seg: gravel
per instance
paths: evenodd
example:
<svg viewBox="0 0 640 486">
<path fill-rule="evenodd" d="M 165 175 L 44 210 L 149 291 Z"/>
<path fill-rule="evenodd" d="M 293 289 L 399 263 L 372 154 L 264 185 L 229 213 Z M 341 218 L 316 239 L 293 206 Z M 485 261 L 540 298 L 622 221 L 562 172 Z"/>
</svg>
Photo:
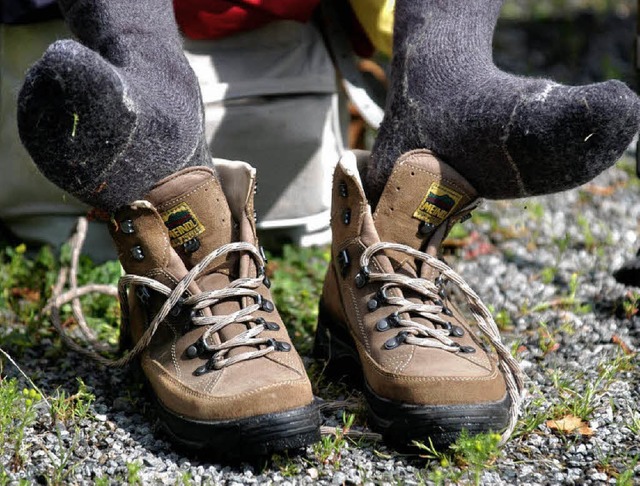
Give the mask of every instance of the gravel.
<svg viewBox="0 0 640 486">
<path fill-rule="evenodd" d="M 628 357 L 628 366 L 619 366 L 626 345 L 632 352 L 640 348 L 640 313 L 626 312 L 622 305 L 640 291 L 617 284 L 610 273 L 637 251 L 640 210 L 640 184 L 630 173 L 630 157 L 619 167 L 613 168 L 585 187 L 557 195 L 506 202 L 488 202 L 478 211 L 486 216 L 466 222 L 466 245 L 448 258 L 451 264 L 502 318 L 504 341 L 515 349 L 527 378 L 528 393 L 521 418 L 532 430 L 521 425 L 497 458 L 480 471 L 480 484 L 615 484 L 617 475 L 625 474 L 630 484 L 640 484 L 640 441 L 640 376 L 637 357 Z M 53 427 L 45 406 L 40 402 L 36 422 L 25 431 L 23 450 L 27 452 L 28 461 L 6 478 L 11 485 L 25 479 L 27 483 L 92 484 L 101 478 L 108 484 L 133 483 L 166 485 L 185 484 L 332 484 L 425 484 L 440 470 L 445 479 L 474 482 L 473 468 L 460 465 L 443 466 L 427 458 L 400 455 L 379 442 L 346 440 L 338 452 L 322 463 L 320 450 L 310 447 L 298 454 L 269 461 L 224 465 L 174 450 L 158 431 L 154 413 L 139 386 L 126 371 L 104 369 L 69 351 L 52 349 L 45 343 L 40 347 L 26 350 L 19 360 L 20 367 L 49 395 L 60 386 L 70 396 L 79 389 L 75 378 L 81 378 L 96 398 L 86 418 Z M 571 403 L 591 407 L 585 421 L 593 435 L 555 432 L 547 423 L 559 410 L 568 411 Z M 325 424 L 333 428 L 341 423 L 342 411 L 325 413 Z M 354 425 L 356 431 L 368 432 L 365 426 Z M 7 464 L 10 458 L 4 455 L 0 463 Z M 571 386 L 573 394 L 561 390 Z M 8 367 L 4 371 L 10 375 L 15 372 Z M 611 373 L 602 378 L 606 367 Z"/>
<path fill-rule="evenodd" d="M 620 342 L 634 350 L 640 347 L 640 315 L 625 316 L 620 304 L 637 290 L 615 283 L 610 272 L 635 252 L 640 200 L 639 183 L 622 168 L 614 168 L 583 188 L 557 195 L 509 202 L 486 202 L 479 211 L 484 216 L 465 223 L 467 244 L 448 259 L 495 311 L 506 315 L 504 341 L 519 348 L 517 355 L 528 378 L 528 394 L 521 419 L 526 422 L 538 415 L 539 419 L 527 433 L 521 427 L 496 460 L 482 470 L 481 484 L 614 484 L 616 475 L 626 472 L 634 482 L 640 481 L 640 468 L 634 460 L 640 453 L 637 434 L 640 423 L 640 379 L 636 357 L 621 369 L 615 368 L 616 357 L 625 356 Z M 338 453 L 321 463 L 321 453 L 312 447 L 298 455 L 266 462 L 226 465 L 174 451 L 158 432 L 153 412 L 136 382 L 125 371 L 100 369 L 72 352 L 57 351 L 44 358 L 44 349 L 27 349 L 19 364 L 47 394 L 60 386 L 70 395 L 77 391 L 76 377 L 82 378 L 96 398 L 88 417 L 70 425 L 54 427 L 42 403 L 36 422 L 26 431 L 24 449 L 29 451 L 26 465 L 10 475 L 12 481 L 47 482 L 59 475 L 61 483 L 91 484 L 101 477 L 113 484 L 138 478 L 143 484 L 397 484 L 423 484 L 438 469 L 448 478 L 460 473 L 463 480 L 473 481 L 472 468 L 445 467 L 421 457 L 400 455 L 378 442 L 347 440 Z M 592 398 L 572 400 L 592 407 L 585 422 L 594 435 L 554 432 L 545 421 L 557 417 L 553 407 L 570 407 L 571 398 L 587 395 L 592 389 Z M 325 424 L 332 427 L 341 424 L 341 410 L 325 414 Z M 563 393 L 560 386 L 571 386 L 577 395 Z M 614 368 L 607 379 L 602 379 L 604 367 Z M 140 465 L 132 474 L 131 464 Z M 354 430 L 367 431 L 356 424 Z"/>
</svg>

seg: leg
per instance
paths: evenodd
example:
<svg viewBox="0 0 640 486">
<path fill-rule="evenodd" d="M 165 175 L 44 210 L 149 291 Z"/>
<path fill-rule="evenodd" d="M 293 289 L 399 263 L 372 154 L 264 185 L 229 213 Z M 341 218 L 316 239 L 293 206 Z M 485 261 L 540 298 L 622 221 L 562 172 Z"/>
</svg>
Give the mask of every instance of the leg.
<svg viewBox="0 0 640 486">
<path fill-rule="evenodd" d="M 453 2 L 398 0 L 390 92 L 385 117 L 369 160 L 347 153 L 335 171 L 332 207 L 332 257 L 321 299 L 315 351 L 343 374 L 362 373 L 371 426 L 382 432 L 387 441 L 401 446 L 429 438 L 437 447 L 453 443 L 463 429 L 472 432 L 503 431 L 503 441 L 514 428 L 523 385 L 521 370 L 504 345 L 488 310 L 464 281 L 439 259 L 441 244 L 453 224 L 465 219 L 477 204 L 477 197 L 508 198 L 559 191 L 584 183 L 612 164 L 621 154 L 639 128 L 640 114 L 638 98 L 621 83 L 613 82 L 577 88 L 502 73 L 491 61 L 491 38 L 502 0 Z M 453 286 L 466 298 L 470 312 L 460 312 L 449 291 Z M 492 344 L 493 353 L 486 352 L 478 331 Z"/>
<path fill-rule="evenodd" d="M 65 0 L 60 3 L 70 29 L 83 44 L 68 39 L 52 44 L 39 62 L 30 69 L 19 97 L 18 120 L 21 139 L 39 168 L 51 181 L 88 204 L 108 210 L 112 210 L 142 197 L 158 180 L 188 166 L 211 164 L 203 134 L 203 117 L 198 84 L 182 52 L 181 43 L 169 0 L 147 0 L 132 2 L 75 1 Z"/>
<path fill-rule="evenodd" d="M 492 61 L 491 43 L 502 0 L 450 2 L 443 0 L 397 0 L 391 84 L 385 117 L 373 150 L 373 165 L 366 174 L 365 186 L 371 199 L 377 200 L 396 160 L 404 153 L 419 148 L 430 149 L 469 180 L 483 198 L 514 198 L 561 191 L 583 184 L 614 163 L 631 141 L 640 124 L 640 103 L 634 93 L 619 81 L 612 81 L 581 87 L 564 86 L 551 81 L 511 75 L 497 69 Z"/>
<path fill-rule="evenodd" d="M 263 254 L 258 249 L 254 216 L 255 170 L 243 162 L 219 162 L 214 173 L 203 136 L 202 102 L 196 80 L 185 60 L 169 0 L 66 0 L 62 4 L 67 21 L 84 44 L 64 40 L 53 44 L 29 73 L 20 97 L 19 118 L 21 137 L 42 172 L 55 183 L 90 204 L 111 211 L 110 230 L 125 272 L 126 291 L 121 294 L 122 320 L 121 340 L 132 349 L 116 362 L 90 353 L 97 360 L 112 367 L 138 360 L 155 399 L 160 420 L 170 437 L 178 444 L 216 456 L 247 458 L 285 449 L 295 449 L 319 440 L 320 417 L 306 372 L 271 298 Z"/>
</svg>

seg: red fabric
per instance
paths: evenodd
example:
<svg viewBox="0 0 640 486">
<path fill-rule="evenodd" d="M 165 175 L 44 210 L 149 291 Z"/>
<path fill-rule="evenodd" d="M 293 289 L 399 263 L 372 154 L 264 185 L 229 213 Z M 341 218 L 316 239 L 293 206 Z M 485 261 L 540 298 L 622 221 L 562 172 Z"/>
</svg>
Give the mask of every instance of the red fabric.
<svg viewBox="0 0 640 486">
<path fill-rule="evenodd" d="M 178 24 L 185 35 L 194 39 L 214 39 L 224 37 L 235 33 L 257 28 L 275 20 L 296 20 L 302 22 L 308 21 L 320 0 L 173 0 L 175 13 Z"/>
</svg>

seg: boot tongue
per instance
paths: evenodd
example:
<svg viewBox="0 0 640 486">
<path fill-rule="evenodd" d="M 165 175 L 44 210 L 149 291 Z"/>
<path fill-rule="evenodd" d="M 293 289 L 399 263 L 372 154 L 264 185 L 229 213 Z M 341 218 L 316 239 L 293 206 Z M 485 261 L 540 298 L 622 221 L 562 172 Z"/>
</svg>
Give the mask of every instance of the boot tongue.
<svg viewBox="0 0 640 486">
<path fill-rule="evenodd" d="M 402 244 L 418 250 L 428 250 L 430 254 L 438 251 L 439 244 L 449 231 L 451 217 L 477 198 L 477 193 L 469 183 L 453 169 L 426 150 L 416 150 L 405 154 L 398 160 L 381 196 L 373 217 L 376 228 L 381 241 Z"/>
<path fill-rule="evenodd" d="M 168 229 L 171 245 L 184 262 L 186 267 L 190 269 L 208 254 L 223 245 L 234 241 L 234 221 L 224 193 L 212 169 L 204 167 L 193 167 L 181 171 L 159 182 L 146 197 L 157 209 Z"/>
<path fill-rule="evenodd" d="M 426 150 L 416 150 L 405 154 L 399 158 L 385 187 L 373 217 L 375 226 L 381 241 L 397 243 L 437 256 L 442 242 L 450 230 L 457 214 L 477 198 L 477 192 L 460 174 Z M 386 252 L 394 271 L 404 273 L 412 277 L 418 274 L 422 278 L 435 279 L 437 272 L 429 266 L 419 264 L 404 252 Z"/>
<path fill-rule="evenodd" d="M 227 197 L 213 171 L 205 167 L 194 167 L 179 172 L 159 182 L 146 197 L 157 208 L 168 230 L 172 246 L 189 270 L 210 253 L 224 245 L 239 240 L 239 221 L 243 208 L 234 208 L 237 214 L 233 213 Z M 241 276 L 240 253 L 233 252 L 212 262 L 211 266 L 197 277 L 195 281 L 202 291 L 226 288 L 231 281 Z M 231 189 L 232 204 L 239 207 L 246 201 L 251 181 L 248 176 L 238 184 L 244 187 L 234 188 L 234 182 L 241 178 L 236 176 L 224 181 Z M 246 330 L 246 324 L 230 324 L 220 331 L 218 336 L 212 336 L 212 342 L 223 342 Z M 210 308 L 213 315 L 227 315 L 240 310 L 240 301 L 226 300 Z M 252 349 L 243 347 L 231 349 L 229 357 Z"/>
</svg>

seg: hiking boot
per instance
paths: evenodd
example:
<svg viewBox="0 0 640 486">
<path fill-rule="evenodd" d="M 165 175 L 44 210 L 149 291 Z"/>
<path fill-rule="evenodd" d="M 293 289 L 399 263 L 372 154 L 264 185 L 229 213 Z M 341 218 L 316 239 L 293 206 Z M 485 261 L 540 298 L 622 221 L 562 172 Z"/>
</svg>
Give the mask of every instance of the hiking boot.
<svg viewBox="0 0 640 486">
<path fill-rule="evenodd" d="M 368 154 L 346 153 L 335 170 L 332 199 L 332 259 L 324 284 L 314 351 L 317 357 L 328 359 L 330 367 L 349 375 L 353 369 L 361 371 L 371 427 L 382 433 L 387 443 L 403 448 L 413 440 L 432 441 L 435 447 L 444 447 L 456 440 L 463 428 L 472 434 L 506 429 L 503 439 L 510 435 L 517 413 L 522 383 L 518 366 L 500 340 L 498 332 L 489 312 L 476 295 L 439 257 L 441 243 L 454 223 L 469 216 L 478 203 L 476 192 L 459 174 L 424 149 L 404 154 L 398 161 L 373 214 L 364 194 L 358 167 L 366 170 Z M 469 320 L 451 300 L 451 291 L 456 287 L 463 294 L 475 319 Z M 488 350 L 485 339 L 497 351 L 499 359 Z M 485 338 L 476 335 L 479 329 Z"/>
<path fill-rule="evenodd" d="M 120 283 L 123 323 L 121 333 L 133 348 L 131 356 L 138 355 L 142 370 L 157 403 L 160 421 L 176 444 L 228 457 L 246 457 L 268 454 L 278 450 L 299 448 L 319 440 L 320 417 L 302 361 L 293 347 L 282 320 L 274 306 L 265 272 L 265 256 L 257 247 L 253 202 L 255 187 L 255 170 L 245 163 L 220 161 L 216 166 L 219 183 L 211 169 L 203 167 L 185 169 L 159 182 L 146 198 L 120 210 L 114 215 L 110 229 L 117 246 L 120 260 L 126 272 Z"/>
<path fill-rule="evenodd" d="M 613 272 L 613 275 L 617 282 L 627 286 L 631 286 L 640 287 L 640 250 L 638 250 L 636 256 L 624 262 L 622 266 Z"/>
</svg>

